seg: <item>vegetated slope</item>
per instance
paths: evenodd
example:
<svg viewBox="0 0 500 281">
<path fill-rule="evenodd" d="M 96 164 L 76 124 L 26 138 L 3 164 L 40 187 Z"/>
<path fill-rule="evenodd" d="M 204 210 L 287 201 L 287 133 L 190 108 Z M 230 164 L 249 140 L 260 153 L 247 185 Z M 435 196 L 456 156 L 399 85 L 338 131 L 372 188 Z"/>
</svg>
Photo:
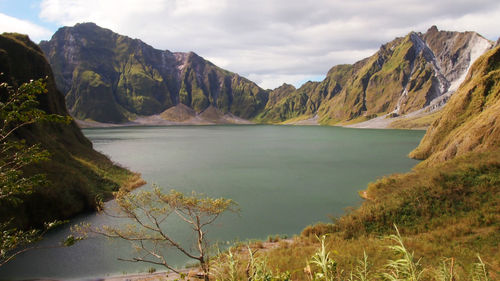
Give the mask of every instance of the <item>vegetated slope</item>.
<svg viewBox="0 0 500 281">
<path fill-rule="evenodd" d="M 321 82 L 307 82 L 297 89 L 290 85 L 284 84 L 270 92 L 268 102 L 263 110 L 256 119 L 256 121 L 273 123 L 280 122 L 295 118 L 304 119 L 310 118 L 317 114 L 320 107 L 323 101 L 328 100 L 332 98 L 339 93 L 346 84 L 349 78 L 353 75 L 357 65 L 339 65 L 332 68 L 328 73 L 326 78 Z"/>
<path fill-rule="evenodd" d="M 92 144 L 82 133 L 75 123 L 70 124 L 52 123 L 41 123 L 22 128 L 16 134 L 16 138 L 25 140 L 29 144 L 40 143 L 44 149 L 49 150 L 51 160 L 30 168 L 25 172 L 30 173 L 34 172 L 46 174 L 49 181 L 49 185 L 36 187 L 33 193 L 24 197 L 22 203 L 13 205 L 4 202 L 0 202 L 0 221 L 13 218 L 16 226 L 25 227 L 39 226 L 44 222 L 56 219 L 65 219 L 82 212 L 94 209 L 98 197 L 105 199 L 111 197 L 111 192 L 126 184 L 129 180 L 139 180 L 138 176 L 121 167 L 116 166 L 105 156 L 93 150 Z M 47 78 L 47 94 L 40 96 L 40 108 L 50 114 L 68 115 L 62 94 L 57 90 L 51 69 L 40 48 L 25 35 L 4 33 L 0 38 L 0 69 L 3 73 L 0 80 L 16 87 L 32 79 Z"/>
<path fill-rule="evenodd" d="M 299 269 L 305 267 L 304 260 L 310 257 L 318 246 L 313 234 L 331 233 L 328 237 L 328 248 L 337 263 L 337 271 L 349 272 L 366 251 L 372 266 L 372 274 L 384 268 L 388 258 L 397 259 L 387 247 L 389 241 L 379 238 L 394 233 L 394 223 L 398 226 L 410 251 L 415 253 L 415 262 L 421 257 L 420 264 L 424 270 L 423 280 L 435 280 L 439 272 L 452 272 L 462 280 L 471 280 L 478 253 L 484 262 L 492 280 L 498 280 L 500 269 L 500 165 L 499 127 L 500 81 L 500 45 L 479 58 L 470 69 L 466 79 L 428 131 L 421 144 L 412 154 L 427 158 L 409 173 L 388 176 L 370 184 L 366 190 L 360 193 L 365 200 L 360 207 L 350 210 L 331 224 L 319 224 L 305 228 L 300 238 L 296 238 L 292 247 L 285 243 L 267 254 L 270 266 L 292 271 L 294 280 L 308 279 Z"/>
<path fill-rule="evenodd" d="M 158 114 L 180 103 L 188 106 L 199 113 L 212 105 L 224 113 L 231 113 L 239 117 L 247 119 L 253 118 L 266 104 L 269 93 L 260 88 L 254 83 L 234 73 L 221 69 L 192 52 L 188 53 L 175 53 L 155 49 L 139 40 L 120 35 L 91 23 L 85 23 L 61 28 L 55 33 L 50 41 L 41 42 L 40 45 L 53 68 L 57 85 L 66 97 L 66 103 L 70 113 L 78 119 L 112 123 L 122 123 L 133 119 L 138 115 L 146 116 Z"/>
<path fill-rule="evenodd" d="M 282 121 L 300 116 L 307 118 L 317 114 L 321 124 L 332 124 L 364 121 L 382 115 L 392 113 L 392 116 L 403 115 L 434 105 L 431 110 L 445 103 L 448 96 L 458 88 L 472 62 L 494 44 L 474 32 L 456 32 L 440 31 L 434 26 L 425 33 L 412 32 L 403 38 L 398 38 L 382 46 L 377 53 L 352 65 L 341 65 L 333 67 L 322 82 L 308 82 L 295 91 L 288 89 L 289 94 L 272 103 L 268 103 L 260 118 L 265 121 Z M 274 91 L 283 91 L 279 88 Z M 277 95 L 271 92 L 270 96 Z"/>
<path fill-rule="evenodd" d="M 428 130 L 420 144 L 409 156 L 420 159 L 427 159 L 424 163 L 428 165 L 434 162 L 440 162 L 471 151 L 487 151 L 500 147 L 500 46 L 497 47 L 484 55 L 475 62 L 468 74 L 466 79 L 458 91 L 451 99 L 441 115 Z"/>
</svg>

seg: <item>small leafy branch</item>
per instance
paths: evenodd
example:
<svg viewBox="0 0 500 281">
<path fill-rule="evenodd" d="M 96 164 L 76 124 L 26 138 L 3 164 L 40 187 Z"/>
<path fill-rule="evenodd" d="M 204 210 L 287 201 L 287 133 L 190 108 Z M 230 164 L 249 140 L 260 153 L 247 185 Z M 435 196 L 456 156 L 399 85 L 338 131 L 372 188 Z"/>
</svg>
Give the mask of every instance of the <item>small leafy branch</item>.
<svg viewBox="0 0 500 281">
<path fill-rule="evenodd" d="M 48 114 L 39 108 L 38 96 L 47 92 L 44 78 L 20 85 L 17 89 L 6 83 L 0 83 L 0 202 L 15 204 L 20 204 L 22 195 L 33 193 L 34 187 L 46 184 L 45 176 L 41 174 L 26 176 L 23 172 L 26 167 L 49 159 L 49 153 L 38 144 L 28 145 L 25 140 L 19 140 L 13 136 L 21 128 L 40 121 L 63 122 L 70 122 L 71 118 L 67 116 L 61 116 L 53 114 Z M 62 222 L 46 223 L 43 230 L 21 230 L 11 226 L 11 221 L 0 222 L 0 267 L 20 254 L 37 247 L 22 247 L 40 240 L 45 232 L 61 224 Z"/>
<path fill-rule="evenodd" d="M 19 202 L 17 196 L 31 193 L 34 186 L 41 186 L 45 181 L 45 177 L 39 174 L 27 177 L 23 175 L 23 170 L 26 166 L 48 160 L 50 155 L 47 151 L 41 148 L 39 144 L 27 145 L 25 140 L 18 140 L 13 138 L 13 134 L 21 128 L 41 121 L 58 122 L 69 123 L 72 117 L 67 116 L 62 116 L 54 114 L 48 114 L 39 108 L 38 96 L 47 93 L 45 79 L 39 79 L 25 83 L 16 89 L 6 83 L 0 83 L 0 191 L 0 199 Z"/>
<path fill-rule="evenodd" d="M 63 241 L 62 244 L 41 247 L 35 246 L 27 246 L 39 241 L 48 231 L 68 222 L 66 221 L 56 221 L 49 223 L 45 223 L 43 230 L 33 229 L 25 231 L 14 228 L 10 228 L 7 223 L 0 223 L 0 267 L 6 264 L 12 260 L 18 255 L 31 250 L 38 249 L 56 248 L 64 246 L 72 246 L 76 241 L 74 237 L 70 236 Z"/>
</svg>

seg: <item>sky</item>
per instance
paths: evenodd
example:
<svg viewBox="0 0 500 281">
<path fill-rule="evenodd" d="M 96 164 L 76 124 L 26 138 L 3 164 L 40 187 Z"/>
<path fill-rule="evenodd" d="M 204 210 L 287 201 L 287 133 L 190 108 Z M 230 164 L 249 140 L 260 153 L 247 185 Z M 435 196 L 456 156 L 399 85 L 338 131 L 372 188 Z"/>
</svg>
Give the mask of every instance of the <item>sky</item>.
<svg viewBox="0 0 500 281">
<path fill-rule="evenodd" d="M 500 35 L 500 1 L 496 0 L 299 0 L 0 0 L 0 32 L 17 32 L 27 34 L 36 42 L 49 39 L 58 28 L 84 22 L 92 22 L 121 34 L 140 39 L 155 48 L 175 52 L 193 51 L 219 66 L 252 80 L 262 87 L 271 89 L 287 83 L 299 86 L 308 80 L 321 81 L 331 67 L 338 64 L 353 63 L 375 53 L 382 44 L 413 31 L 424 32 L 434 24 L 441 30 L 460 31 L 476 31 L 488 39 L 496 41 Z"/>
</svg>

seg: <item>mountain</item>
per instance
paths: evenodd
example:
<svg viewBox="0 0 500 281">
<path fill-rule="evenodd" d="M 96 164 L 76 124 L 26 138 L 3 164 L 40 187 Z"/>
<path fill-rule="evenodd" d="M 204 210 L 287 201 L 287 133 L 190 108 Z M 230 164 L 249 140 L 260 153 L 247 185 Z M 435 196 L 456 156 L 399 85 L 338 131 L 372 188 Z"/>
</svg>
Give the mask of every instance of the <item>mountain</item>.
<svg viewBox="0 0 500 281">
<path fill-rule="evenodd" d="M 293 117 L 309 118 L 314 115 L 318 115 L 321 124 L 345 124 L 364 121 L 380 116 L 393 117 L 410 113 L 426 108 L 433 110 L 443 105 L 451 93 L 455 91 L 464 79 L 468 69 L 475 59 L 492 47 L 493 43 L 474 32 L 459 32 L 439 31 L 434 25 L 425 33 L 412 32 L 402 38 L 398 38 L 384 45 L 372 56 L 350 65 L 334 66 L 322 82 L 308 82 L 298 89 L 293 91 L 289 90 L 289 95 L 281 95 L 281 99 L 267 105 L 261 116 L 263 120 L 284 121 Z M 271 92 L 270 96 L 277 95 Z"/>
<path fill-rule="evenodd" d="M 158 114 L 176 105 L 183 104 L 193 109 L 197 114 L 213 105 L 224 114 L 229 113 L 245 119 L 253 118 L 266 104 L 269 94 L 254 83 L 234 73 L 221 69 L 193 52 L 183 53 L 157 50 L 141 41 L 120 35 L 91 23 L 84 23 L 69 27 L 64 27 L 58 30 L 49 41 L 44 41 L 39 44 L 53 68 L 57 85 L 66 97 L 66 104 L 71 114 L 78 119 L 112 123 L 123 123 L 134 119 L 138 116 L 146 116 Z"/>
<path fill-rule="evenodd" d="M 458 91 L 452 97 L 440 116 L 430 127 L 419 145 L 409 156 L 420 159 L 426 159 L 425 164 L 444 161 L 471 152 L 486 152 L 500 147 L 500 48 L 499 45 L 478 59 L 471 68 L 464 82 Z"/>
<path fill-rule="evenodd" d="M 434 26 L 424 33 L 412 32 L 381 46 L 375 54 L 351 65 L 338 65 L 331 68 L 322 82 L 308 82 L 298 88 L 285 84 L 271 91 L 265 91 L 252 82 L 226 70 L 221 69 L 193 53 L 175 53 L 157 50 L 139 40 L 120 35 L 91 23 L 86 23 L 59 29 L 50 40 L 39 43 L 54 70 L 57 85 L 65 95 L 67 105 L 72 115 L 81 120 L 92 120 L 107 123 L 123 123 L 133 120 L 138 124 L 167 123 L 243 123 L 247 119 L 259 123 L 316 123 L 328 125 L 362 123 L 353 126 L 385 127 L 395 120 L 402 121 L 404 116 L 414 118 L 431 113 L 441 108 L 464 80 L 469 67 L 480 56 L 495 44 L 474 32 L 460 32 L 440 31 Z M 424 121 L 417 124 L 429 124 L 437 115 L 429 115 Z M 217 112 L 217 119 L 211 112 L 213 107 Z"/>
<path fill-rule="evenodd" d="M 50 153 L 50 160 L 26 169 L 26 173 L 42 173 L 46 175 L 49 182 L 48 186 L 41 186 L 35 187 L 34 192 L 23 197 L 21 204 L 12 204 L 8 202 L 0 202 L 0 222 L 14 218 L 15 226 L 26 227 L 41 226 L 45 222 L 57 219 L 65 219 L 82 212 L 96 209 L 96 198 L 106 199 L 111 197 L 112 193 L 121 186 L 133 184 L 140 178 L 129 171 L 114 164 L 105 156 L 92 149 L 92 144 L 81 132 L 74 121 L 68 124 L 46 122 L 25 127 L 18 130 L 15 137 L 30 144 L 40 143 L 42 147 Z M 63 95 L 57 90 L 51 68 L 38 45 L 32 42 L 25 35 L 3 33 L 0 37 L 0 68 L 4 74 L 0 76 L 0 82 L 6 82 L 15 87 L 33 79 L 46 78 L 46 84 L 47 93 L 39 96 L 39 108 L 50 114 L 68 116 Z"/>
<path fill-rule="evenodd" d="M 323 102 L 331 99 L 341 91 L 351 76 L 353 75 L 357 65 L 338 65 L 329 70 L 325 79 L 321 82 L 307 82 L 298 89 L 293 88 L 285 84 L 269 93 L 269 100 L 264 109 L 256 119 L 262 122 L 270 122 L 272 123 L 281 122 L 292 119 L 306 119 L 312 117 L 317 114 Z"/>
</svg>

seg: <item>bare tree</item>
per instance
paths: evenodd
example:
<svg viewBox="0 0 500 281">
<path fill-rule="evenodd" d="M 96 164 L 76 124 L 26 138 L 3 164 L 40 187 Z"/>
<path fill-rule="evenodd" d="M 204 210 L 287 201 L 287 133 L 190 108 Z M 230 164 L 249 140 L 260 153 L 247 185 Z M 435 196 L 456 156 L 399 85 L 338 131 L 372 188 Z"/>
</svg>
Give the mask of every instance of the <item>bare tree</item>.
<svg viewBox="0 0 500 281">
<path fill-rule="evenodd" d="M 153 191 L 144 191 L 136 193 L 117 192 L 116 201 L 119 213 L 113 214 L 106 212 L 110 216 L 132 220 L 132 222 L 120 227 L 106 226 L 91 229 L 89 225 L 79 228 L 79 232 L 87 233 L 91 232 L 100 234 L 110 238 L 118 238 L 131 242 L 138 251 L 138 255 L 132 258 L 118 258 L 122 260 L 132 262 L 140 262 L 161 265 L 174 272 L 179 273 L 165 258 L 163 251 L 168 248 L 172 248 L 193 260 L 198 261 L 205 280 L 208 280 L 209 269 L 206 233 L 206 227 L 211 224 L 223 213 L 227 211 L 237 211 L 235 202 L 229 199 L 221 198 L 208 198 L 194 192 L 189 197 L 173 189 L 167 194 L 161 192 L 157 186 Z M 195 234 L 194 249 L 182 245 L 171 236 L 167 219 L 172 215 L 176 216 L 189 225 Z"/>
</svg>

